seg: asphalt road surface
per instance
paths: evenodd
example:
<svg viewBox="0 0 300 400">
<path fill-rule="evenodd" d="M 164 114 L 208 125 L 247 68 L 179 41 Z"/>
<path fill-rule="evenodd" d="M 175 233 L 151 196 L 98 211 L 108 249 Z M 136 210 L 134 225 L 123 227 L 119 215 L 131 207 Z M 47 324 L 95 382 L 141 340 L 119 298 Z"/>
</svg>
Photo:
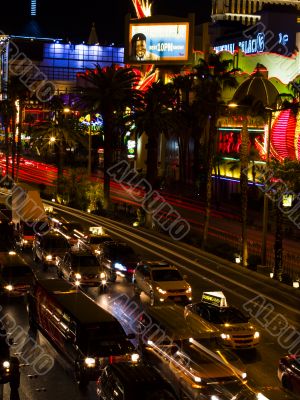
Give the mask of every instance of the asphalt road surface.
<svg viewBox="0 0 300 400">
<path fill-rule="evenodd" d="M 193 297 L 194 301 L 200 300 L 203 291 L 222 290 L 231 304 L 241 308 L 245 302 L 261 293 L 275 309 L 270 313 L 270 318 L 281 313 L 286 317 L 290 324 L 300 330 L 299 298 L 295 295 L 287 293 L 260 279 L 259 275 L 252 273 L 248 275 L 239 270 L 235 271 L 226 264 L 219 263 L 202 253 L 185 245 L 174 243 L 169 239 L 157 234 L 150 234 L 145 231 L 126 227 L 122 224 L 84 214 L 69 212 L 68 219 L 74 220 L 82 215 L 84 225 L 105 225 L 117 239 L 123 238 L 134 247 L 137 252 L 146 258 L 157 259 L 167 259 L 176 263 L 188 277 L 193 289 Z M 28 354 L 28 341 L 30 337 L 27 317 L 26 302 L 18 299 L 12 299 L 3 304 L 4 313 L 8 313 L 16 322 L 22 333 L 18 337 L 14 346 L 21 363 L 21 383 L 18 396 L 22 400 L 64 400 L 69 397 L 74 400 L 85 399 L 96 399 L 95 384 L 91 383 L 85 392 L 80 391 L 76 384 L 71 369 L 41 334 L 35 338 L 43 351 L 53 357 L 54 365 L 50 372 L 42 376 L 38 376 L 34 370 L 32 359 L 27 363 L 23 354 Z M 256 352 L 240 352 L 239 355 L 246 367 L 250 385 L 261 392 L 271 400 L 291 400 L 297 398 L 282 390 L 277 377 L 277 367 L 279 358 L 287 352 L 280 346 L 276 337 L 270 335 L 266 329 L 262 328 L 262 341 Z M 108 308 L 112 298 L 120 293 L 126 293 L 133 298 L 133 291 L 131 285 L 118 279 L 117 283 L 111 285 L 107 293 L 99 296 L 96 289 L 88 289 L 88 294 L 98 302 L 103 308 Z M 43 272 L 40 265 L 33 263 L 30 254 L 23 254 L 40 277 L 56 277 L 55 268 L 51 267 L 48 272 Z M 120 311 L 109 308 L 117 317 L 127 330 L 126 321 L 120 317 Z M 4 399 L 9 400 L 9 385 L 4 385 Z M 141 299 L 142 303 L 150 301 L 143 293 Z"/>
</svg>

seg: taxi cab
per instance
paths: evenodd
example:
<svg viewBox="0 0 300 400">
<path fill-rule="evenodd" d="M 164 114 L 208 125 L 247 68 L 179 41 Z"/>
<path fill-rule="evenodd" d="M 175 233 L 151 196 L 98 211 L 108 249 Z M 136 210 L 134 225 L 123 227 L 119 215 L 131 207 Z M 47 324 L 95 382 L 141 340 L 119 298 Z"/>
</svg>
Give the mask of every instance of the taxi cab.
<svg viewBox="0 0 300 400">
<path fill-rule="evenodd" d="M 253 349 L 260 343 L 260 333 L 255 325 L 251 322 L 249 317 L 245 315 L 237 308 L 228 305 L 225 295 L 220 291 L 217 292 L 204 292 L 200 302 L 187 305 L 184 311 L 185 318 L 188 323 L 191 321 L 196 321 L 200 322 L 204 319 L 214 326 L 219 330 L 224 345 L 232 349 Z"/>
</svg>

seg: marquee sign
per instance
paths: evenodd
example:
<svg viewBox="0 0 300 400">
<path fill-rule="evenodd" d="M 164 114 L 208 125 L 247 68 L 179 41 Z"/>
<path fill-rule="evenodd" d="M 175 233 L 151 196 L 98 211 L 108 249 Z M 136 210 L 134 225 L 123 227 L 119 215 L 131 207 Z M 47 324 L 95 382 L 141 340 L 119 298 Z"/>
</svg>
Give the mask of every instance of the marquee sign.
<svg viewBox="0 0 300 400">
<path fill-rule="evenodd" d="M 260 32 L 253 38 L 242 40 L 238 40 L 234 42 L 224 44 L 213 47 L 217 54 L 218 53 L 223 51 L 227 51 L 233 53 L 237 50 L 238 46 L 245 54 L 254 54 L 261 53 L 265 51 L 265 36 L 264 32 Z"/>
</svg>

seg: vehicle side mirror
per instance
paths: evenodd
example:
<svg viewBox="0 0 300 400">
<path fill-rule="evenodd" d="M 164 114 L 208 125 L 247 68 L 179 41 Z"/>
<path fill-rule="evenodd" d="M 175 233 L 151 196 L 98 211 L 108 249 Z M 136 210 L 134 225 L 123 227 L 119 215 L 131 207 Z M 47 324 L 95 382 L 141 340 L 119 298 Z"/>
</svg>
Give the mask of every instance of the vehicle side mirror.
<svg viewBox="0 0 300 400">
<path fill-rule="evenodd" d="M 135 339 L 136 335 L 133 333 L 129 333 L 127 336 L 128 339 Z"/>
<path fill-rule="evenodd" d="M 8 342 L 11 347 L 14 343 L 14 339 L 10 337 L 9 339 L 8 337 Z"/>
</svg>

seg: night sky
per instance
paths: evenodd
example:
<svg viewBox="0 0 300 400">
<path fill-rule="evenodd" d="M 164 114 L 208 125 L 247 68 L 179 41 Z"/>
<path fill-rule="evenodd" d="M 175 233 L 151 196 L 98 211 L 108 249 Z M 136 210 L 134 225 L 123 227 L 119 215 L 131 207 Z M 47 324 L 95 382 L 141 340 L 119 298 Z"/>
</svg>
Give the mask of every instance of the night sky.
<svg viewBox="0 0 300 400">
<path fill-rule="evenodd" d="M 87 41 L 89 34 L 92 22 L 95 22 L 99 40 L 103 44 L 113 42 L 117 44 L 123 44 L 124 40 L 124 18 L 127 13 L 131 13 L 132 17 L 135 17 L 134 9 L 131 0 L 83 0 L 80 6 L 76 5 L 74 0 L 37 0 L 39 6 L 38 11 L 38 16 L 35 20 L 30 22 L 29 14 L 30 6 L 30 0 L 5 0 L 4 4 L 1 4 L 0 25 L 0 29 L 6 33 L 11 34 L 34 34 L 42 36 L 59 37 L 76 41 Z M 196 15 L 196 22 L 201 22 L 209 19 L 211 7 L 211 0 L 155 0 L 153 3 L 153 14 L 162 14 L 186 17 L 189 12 L 194 12 Z"/>
</svg>

